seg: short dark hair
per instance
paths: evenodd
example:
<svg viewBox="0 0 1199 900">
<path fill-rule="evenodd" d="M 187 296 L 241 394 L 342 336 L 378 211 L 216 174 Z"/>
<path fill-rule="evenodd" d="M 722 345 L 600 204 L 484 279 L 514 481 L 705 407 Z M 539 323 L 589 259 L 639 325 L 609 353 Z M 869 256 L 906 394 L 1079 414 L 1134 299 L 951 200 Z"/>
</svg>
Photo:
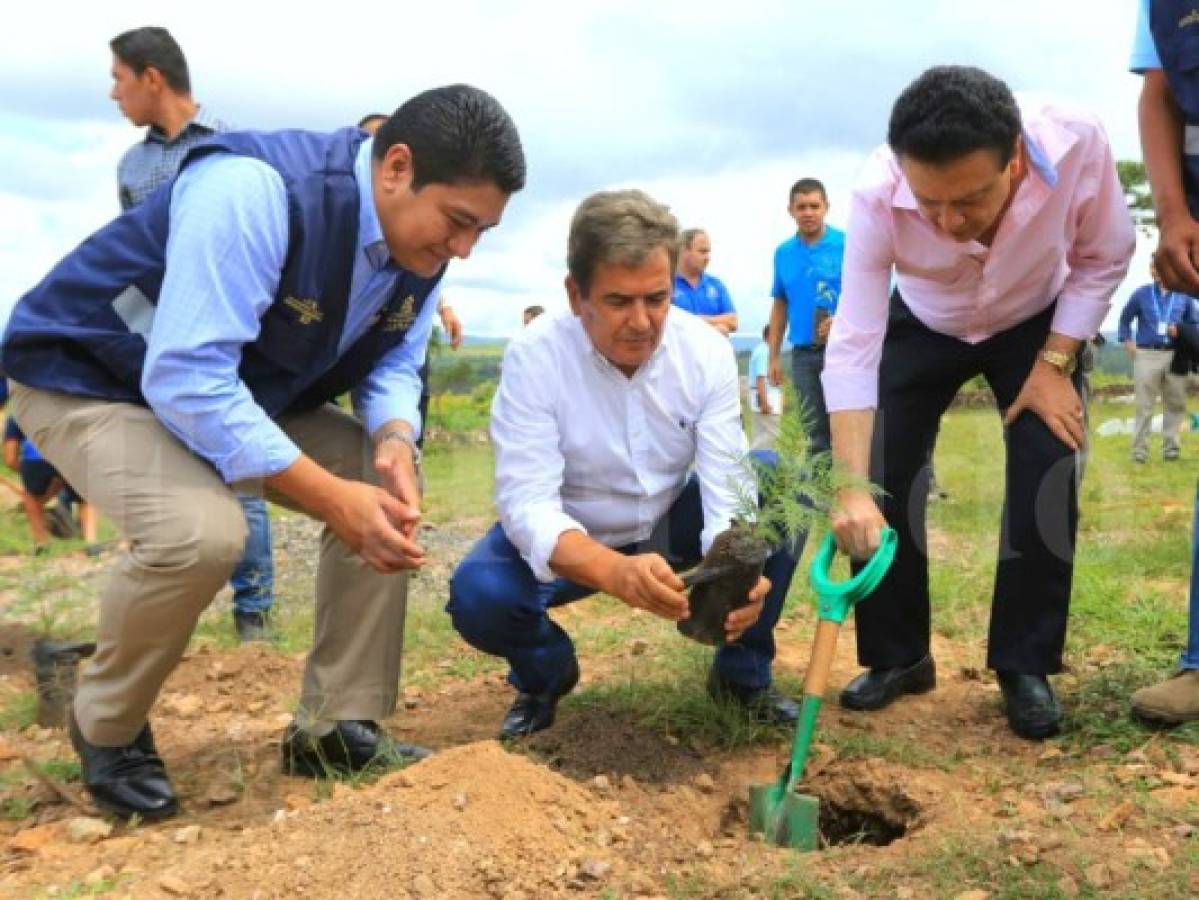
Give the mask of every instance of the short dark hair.
<svg viewBox="0 0 1199 900">
<path fill-rule="evenodd" d="M 364 115 L 357 123 L 357 127 L 363 129 L 372 122 L 377 120 L 381 123 L 386 121 L 388 117 L 387 114 L 383 113 L 374 112 Z"/>
<path fill-rule="evenodd" d="M 689 228 L 684 230 L 680 233 L 679 242 L 680 249 L 690 249 L 693 241 L 699 234 L 708 234 L 705 228 Z"/>
<path fill-rule="evenodd" d="M 770 327 L 769 321 L 763 328 L 762 337 L 765 340 L 769 339 Z"/>
<path fill-rule="evenodd" d="M 168 86 L 177 93 L 190 94 L 191 90 L 189 71 L 182 49 L 166 28 L 155 26 L 147 26 L 123 32 L 110 40 L 110 48 L 119 61 L 127 66 L 140 77 L 148 67 L 158 70 Z"/>
<path fill-rule="evenodd" d="M 819 193 L 826 204 L 828 203 L 827 192 L 822 182 L 816 178 L 805 177 L 798 180 L 793 184 L 790 190 L 788 203 L 793 202 L 796 195 L 802 193 Z"/>
<path fill-rule="evenodd" d="M 900 94 L 893 107 L 888 127 L 887 142 L 897 157 L 908 157 L 934 165 L 953 161 L 978 150 L 988 150 L 994 153 L 1001 167 L 1010 163 L 1022 125 L 1019 109 L 1010 88 L 1001 80 L 979 68 L 968 66 L 939 66 L 926 70 Z"/>
<path fill-rule="evenodd" d="M 412 189 L 417 190 L 430 183 L 490 182 L 507 195 L 522 190 L 526 179 L 526 162 L 516 126 L 504 108 L 488 93 L 469 85 L 457 84 L 428 90 L 406 101 L 379 129 L 374 138 L 373 156 L 380 161 L 394 144 L 405 144 L 411 150 L 414 170 Z"/>
<path fill-rule="evenodd" d="M 531 320 L 545 313 L 545 309 L 544 306 L 535 304 L 526 307 L 523 311 L 522 315 L 529 318 Z"/>
</svg>

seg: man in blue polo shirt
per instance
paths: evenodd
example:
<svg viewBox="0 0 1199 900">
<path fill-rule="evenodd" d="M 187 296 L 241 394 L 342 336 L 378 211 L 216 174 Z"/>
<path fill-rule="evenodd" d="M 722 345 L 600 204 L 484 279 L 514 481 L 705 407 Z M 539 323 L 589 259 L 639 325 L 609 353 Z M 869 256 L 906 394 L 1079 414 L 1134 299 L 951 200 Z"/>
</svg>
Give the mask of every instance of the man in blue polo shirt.
<svg viewBox="0 0 1199 900">
<path fill-rule="evenodd" d="M 792 186 L 789 195 L 788 212 L 796 222 L 797 233 L 779 246 L 775 252 L 772 295 L 774 299 L 769 330 L 770 380 L 773 385 L 781 384 L 780 354 L 785 329 L 789 328 L 789 336 L 792 347 L 792 372 L 812 452 L 827 452 L 830 447 L 829 422 L 820 378 L 824 365 L 824 352 L 841 289 L 841 276 L 844 251 L 844 233 L 825 224 L 829 206 L 824 185 L 815 178 L 802 178 Z"/>
<path fill-rule="evenodd" d="M 1132 444 L 1132 458 L 1134 463 L 1144 463 L 1148 460 L 1150 435 L 1154 407 L 1159 393 L 1163 399 L 1163 459 L 1170 462 L 1179 459 L 1181 424 L 1186 412 L 1186 375 L 1171 374 L 1170 368 L 1177 325 L 1183 321 L 1193 321 L 1192 300 L 1188 295 L 1164 289 L 1152 263 L 1149 270 L 1154 281 L 1140 287 L 1131 294 L 1120 315 L 1118 337 L 1132 360 L 1136 407 L 1136 420 Z M 1132 325 L 1136 320 L 1135 341 Z"/>
<path fill-rule="evenodd" d="M 702 318 L 726 336 L 737 330 L 738 320 L 737 314 L 725 285 L 717 278 L 706 273 L 711 254 L 711 244 L 709 236 L 702 229 L 695 228 L 682 231 L 679 257 L 674 283 L 673 305 Z"/>
</svg>

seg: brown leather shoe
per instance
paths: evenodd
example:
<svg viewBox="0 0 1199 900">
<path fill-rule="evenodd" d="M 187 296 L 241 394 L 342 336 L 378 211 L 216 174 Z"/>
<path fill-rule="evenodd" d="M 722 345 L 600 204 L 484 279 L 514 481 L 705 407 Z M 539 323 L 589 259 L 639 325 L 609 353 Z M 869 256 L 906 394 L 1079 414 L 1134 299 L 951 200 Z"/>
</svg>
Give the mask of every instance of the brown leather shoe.
<svg viewBox="0 0 1199 900">
<path fill-rule="evenodd" d="M 1139 689 L 1131 697 L 1132 712 L 1135 717 L 1152 725 L 1171 727 L 1199 719 L 1199 670 L 1181 670 L 1165 681 Z"/>
</svg>

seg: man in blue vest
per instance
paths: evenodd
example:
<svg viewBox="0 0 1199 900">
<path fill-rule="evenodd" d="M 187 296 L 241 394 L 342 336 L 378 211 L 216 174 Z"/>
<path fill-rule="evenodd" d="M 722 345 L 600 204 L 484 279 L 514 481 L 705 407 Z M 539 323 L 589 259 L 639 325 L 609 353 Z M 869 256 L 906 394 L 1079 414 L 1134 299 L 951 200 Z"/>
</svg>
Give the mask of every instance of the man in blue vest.
<svg viewBox="0 0 1199 900">
<path fill-rule="evenodd" d="M 430 334 L 436 288 L 452 257 L 466 258 L 483 232 L 498 224 L 509 197 L 524 186 L 525 162 L 516 128 L 502 107 L 485 92 L 459 84 L 422 93 L 403 104 L 372 139 L 355 127 L 331 132 L 224 133 L 186 155 L 176 180 L 87 239 L 17 303 L 4 336 L 3 365 L 12 382 L 11 412 L 50 462 L 119 526 L 129 541 L 101 596 L 97 654 L 80 678 L 70 725 L 85 785 L 100 806 L 118 815 L 160 819 L 177 811 L 176 799 L 146 720 L 162 684 L 179 660 L 199 615 L 231 573 L 243 550 L 247 527 L 232 484 L 323 520 L 314 645 L 307 661 L 297 716 L 282 738 L 283 771 L 295 775 L 353 772 L 428 753 L 392 740 L 376 724 L 395 710 L 408 572 L 426 561 L 415 534 L 420 519 L 418 373 Z M 328 402 L 349 390 L 357 417 Z"/>
<path fill-rule="evenodd" d="M 1139 107 L 1139 121 L 1146 169 L 1150 180 L 1159 230 L 1159 244 L 1152 260 L 1158 276 L 1166 289 L 1199 297 L 1199 155 L 1195 155 L 1199 136 L 1199 2 L 1175 0 L 1141 0 L 1130 69 L 1144 75 Z M 1180 658 L 1178 671 L 1165 681 L 1138 690 L 1132 697 L 1133 714 L 1156 725 L 1174 725 L 1199 719 L 1199 497 L 1197 491 L 1193 526 L 1188 641 Z"/>
</svg>

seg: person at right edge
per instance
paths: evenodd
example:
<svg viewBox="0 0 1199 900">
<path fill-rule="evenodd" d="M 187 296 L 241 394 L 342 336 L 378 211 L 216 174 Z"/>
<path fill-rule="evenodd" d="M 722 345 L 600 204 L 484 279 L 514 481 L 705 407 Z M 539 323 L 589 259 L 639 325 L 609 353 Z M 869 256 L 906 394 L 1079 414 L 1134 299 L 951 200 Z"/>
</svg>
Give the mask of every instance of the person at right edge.
<svg viewBox="0 0 1199 900">
<path fill-rule="evenodd" d="M 986 664 L 997 673 L 1011 730 L 1025 739 L 1043 739 L 1061 730 L 1061 709 L 1046 676 L 1060 671 L 1070 599 L 1077 517 L 1076 457 L 1086 435 L 1076 361 L 1082 343 L 1097 331 L 1127 270 L 1136 239 L 1107 138 L 1096 116 L 1044 102 L 1019 104 L 1004 82 L 974 67 L 945 66 L 929 69 L 905 89 L 892 107 L 886 146 L 875 153 L 853 195 L 838 314 L 834 318 L 822 381 L 831 420 L 832 454 L 839 465 L 882 486 L 882 510 L 868 490 L 847 487 L 840 492 L 831 520 L 841 549 L 863 561 L 879 546 L 881 529 L 889 523 L 900 535 L 896 560 L 872 598 L 855 608 L 859 663 L 868 668 L 842 691 L 841 704 L 853 710 L 878 710 L 904 694 L 928 691 L 935 686 L 925 528 L 929 450 L 943 413 L 963 383 L 981 373 L 994 393 L 1005 429 L 1006 470 L 1002 520 Z"/>
<path fill-rule="evenodd" d="M 1153 258 L 1155 269 L 1165 289 L 1199 295 L 1199 155 L 1193 152 L 1199 145 L 1199 2 L 1141 1 L 1130 68 L 1144 76 L 1139 103 L 1139 125 L 1146 168 L 1151 187 L 1159 231 L 1159 244 Z M 1192 538 L 1188 638 L 1176 673 L 1165 681 L 1137 690 L 1130 699 L 1133 715 L 1152 724 L 1169 726 L 1199 719 L 1199 582 L 1195 579 L 1199 564 L 1199 491 L 1197 487 Z"/>
</svg>

